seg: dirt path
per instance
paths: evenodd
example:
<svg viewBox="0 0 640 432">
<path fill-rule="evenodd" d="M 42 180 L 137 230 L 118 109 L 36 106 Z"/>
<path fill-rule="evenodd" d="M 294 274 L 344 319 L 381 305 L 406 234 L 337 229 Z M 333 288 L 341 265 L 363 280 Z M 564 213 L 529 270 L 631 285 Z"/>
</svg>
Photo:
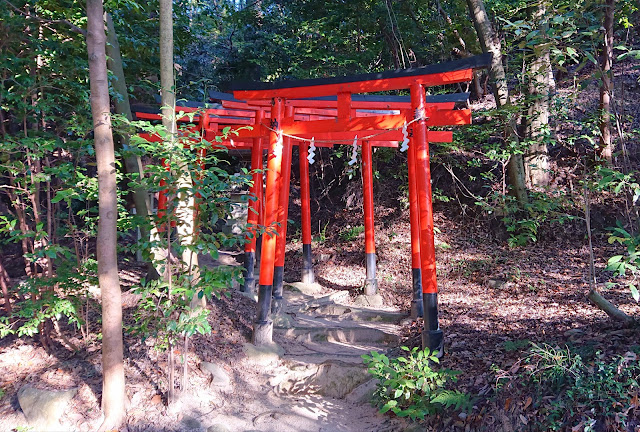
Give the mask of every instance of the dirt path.
<svg viewBox="0 0 640 432">
<path fill-rule="evenodd" d="M 405 430 L 406 423 L 380 414 L 368 401 L 376 385 L 366 372 L 360 356 L 373 350 L 384 351 L 398 344 L 402 327 L 397 323 L 406 316 L 394 309 L 382 307 L 376 308 L 354 305 L 346 292 L 332 290 L 316 285 L 291 284 L 286 287 L 284 311 L 275 318 L 274 346 L 259 349 L 246 342 L 255 303 L 235 290 L 225 304 L 212 303 L 212 323 L 217 322 L 212 335 L 193 340 L 194 353 L 189 356 L 189 388 L 174 409 L 167 410 L 162 396 L 166 386 L 164 382 L 165 355 L 138 341 L 127 340 L 127 392 L 131 403 L 126 426 L 122 431 L 297 432 L 389 432 Z M 0 385 L 12 393 L 0 402 L 1 431 L 28 426 L 15 395 L 20 387 L 26 384 L 43 389 L 80 389 L 61 419 L 61 431 L 82 431 L 95 429 L 101 423 L 98 399 L 100 388 L 99 351 L 94 351 L 84 358 L 48 355 L 39 347 L 17 340 L 0 350 Z M 238 327 L 245 333 L 237 335 Z"/>
</svg>

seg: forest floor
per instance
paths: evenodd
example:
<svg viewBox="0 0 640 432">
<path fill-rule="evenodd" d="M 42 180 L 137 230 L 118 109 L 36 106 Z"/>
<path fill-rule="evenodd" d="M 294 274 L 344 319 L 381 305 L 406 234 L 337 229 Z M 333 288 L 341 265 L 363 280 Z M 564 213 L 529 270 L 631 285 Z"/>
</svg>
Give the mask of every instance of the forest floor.
<svg viewBox="0 0 640 432">
<path fill-rule="evenodd" d="M 585 347 L 611 355 L 639 351 L 640 329 L 614 322 L 585 299 L 588 291 L 588 249 L 573 237 L 558 235 L 554 240 L 515 250 L 492 237 L 485 222 L 459 219 L 444 211 L 435 211 L 436 243 L 440 296 L 440 323 L 445 335 L 445 354 L 441 365 L 461 372 L 457 388 L 477 397 L 471 414 L 447 413 L 427 419 L 430 430 L 472 431 L 535 430 L 537 408 L 525 393 L 496 392 L 498 380 L 516 379 L 531 343 Z M 217 424 L 228 427 L 208 430 L 311 431 L 404 431 L 406 422 L 395 423 L 390 416 L 376 414 L 374 407 L 316 395 L 296 396 L 296 401 L 320 415 L 289 427 L 283 413 L 296 405 L 268 392 L 270 379 L 283 370 L 280 361 L 252 364 L 246 352 L 255 312 L 255 302 L 234 290 L 229 297 L 223 296 L 209 304 L 212 335 L 194 337 L 188 357 L 190 396 L 186 396 L 178 412 L 166 409 L 166 355 L 154 349 L 152 340 L 142 341 L 127 335 L 125 339 L 127 390 L 131 404 L 126 431 L 159 431 L 204 430 Z M 100 347 L 98 340 L 83 341 L 78 332 L 70 340 L 82 349 L 75 354 L 58 342 L 50 354 L 30 339 L 4 339 L 0 346 L 0 387 L 7 393 L 0 401 L 1 431 L 25 425 L 15 395 L 23 384 L 52 389 L 79 388 L 79 392 L 62 418 L 69 430 L 92 430 L 100 420 L 99 399 L 101 382 Z M 378 286 L 388 308 L 408 312 L 411 292 L 408 211 L 389 208 L 381 204 L 377 209 Z M 363 235 L 345 242 L 338 233 L 360 223 L 356 212 L 338 212 L 333 226 L 329 226 L 330 237 L 314 243 L 316 279 L 327 293 L 347 290 L 353 299 L 360 293 L 364 276 Z M 640 317 L 640 306 L 632 299 L 627 287 L 604 271 L 605 262 L 616 250 L 602 238 L 596 238 L 595 257 L 599 286 L 606 297 L 630 316 Z M 231 378 L 232 388 L 210 387 L 210 377 L 198 368 L 202 361 L 219 363 Z M 300 277 L 300 244 L 294 241 L 288 248 L 285 281 L 294 282 Z M 402 340 L 395 345 L 418 346 L 422 320 L 408 321 L 402 329 Z M 137 283 L 143 272 L 140 267 L 125 264 L 121 274 L 125 289 Z M 254 428 L 233 429 L 232 418 L 243 418 L 245 424 L 250 413 Z M 135 298 L 125 295 L 125 318 L 130 325 Z M 611 288 L 602 288 L 610 278 L 614 283 Z M 368 423 L 350 421 L 368 418 Z"/>
</svg>

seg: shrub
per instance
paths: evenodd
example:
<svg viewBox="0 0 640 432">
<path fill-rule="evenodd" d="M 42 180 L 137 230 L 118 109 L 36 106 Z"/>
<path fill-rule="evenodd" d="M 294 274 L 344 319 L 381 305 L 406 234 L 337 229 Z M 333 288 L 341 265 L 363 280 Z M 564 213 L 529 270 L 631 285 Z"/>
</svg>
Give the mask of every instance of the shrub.
<svg viewBox="0 0 640 432">
<path fill-rule="evenodd" d="M 435 353 L 431 353 L 429 349 L 421 350 L 414 348 L 410 350 L 406 347 L 401 348 L 410 355 L 391 359 L 385 355 L 374 352 L 369 355 L 362 356 L 370 374 L 378 380 L 377 389 L 374 396 L 380 407 L 381 414 L 390 411 L 400 417 L 408 417 L 413 420 L 422 419 L 428 415 L 432 415 L 446 408 L 467 409 L 471 408 L 471 399 L 468 395 L 459 391 L 446 389 L 445 385 L 449 382 L 455 382 L 460 372 L 446 369 L 434 370 L 430 365 L 440 363 Z"/>
<path fill-rule="evenodd" d="M 588 432 L 599 430 L 626 430 L 629 425 L 629 416 L 640 407 L 638 403 L 638 388 L 640 372 L 640 363 L 632 352 L 606 360 L 600 352 L 596 352 L 592 360 L 586 361 L 579 355 L 566 348 L 553 347 L 546 344 L 539 345 L 533 344 L 529 357 L 528 378 L 539 387 L 540 401 L 547 401 L 541 406 L 542 430 L 577 430 Z"/>
</svg>

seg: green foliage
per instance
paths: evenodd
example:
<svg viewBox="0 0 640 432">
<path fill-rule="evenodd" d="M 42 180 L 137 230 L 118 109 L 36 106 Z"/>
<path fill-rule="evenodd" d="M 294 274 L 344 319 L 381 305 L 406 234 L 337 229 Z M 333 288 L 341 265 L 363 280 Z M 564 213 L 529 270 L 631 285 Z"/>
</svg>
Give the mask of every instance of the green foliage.
<svg viewBox="0 0 640 432">
<path fill-rule="evenodd" d="M 610 234 L 608 240 L 609 244 L 613 244 L 617 243 L 625 248 L 625 253 L 613 256 L 608 259 L 607 266 L 607 270 L 612 271 L 615 276 L 623 276 L 630 275 L 632 279 L 628 286 L 633 298 L 636 302 L 640 301 L 640 294 L 637 287 L 637 279 L 640 274 L 640 235 L 628 231 L 619 221 L 616 227 L 609 228 Z M 622 194 L 626 194 L 631 207 L 637 209 L 638 200 L 640 199 L 640 186 L 635 177 L 636 173 L 635 171 L 626 174 L 616 170 L 608 168 L 600 168 L 597 172 L 597 180 L 595 184 L 596 189 L 612 191 L 615 195 Z"/>
<path fill-rule="evenodd" d="M 522 350 L 523 348 L 527 348 L 532 343 L 528 340 L 516 340 L 514 341 L 508 340 L 503 342 L 503 346 L 505 350 L 505 351 L 510 352 Z"/>
<path fill-rule="evenodd" d="M 181 256 L 187 250 L 197 253 L 207 253 L 217 260 L 219 248 L 233 247 L 244 242 L 244 235 L 229 235 L 212 229 L 216 222 L 225 218 L 230 213 L 234 203 L 231 197 L 232 190 L 242 190 L 250 181 L 250 172 L 232 173 L 224 169 L 226 150 L 215 144 L 223 138 L 218 136 L 214 142 L 209 142 L 188 130 L 189 124 L 180 124 L 180 133 L 173 137 L 160 125 L 153 125 L 148 122 L 129 122 L 122 118 L 118 118 L 119 127 L 126 128 L 132 125 L 144 131 L 164 138 L 163 142 L 149 142 L 136 136 L 131 139 L 133 151 L 154 155 L 154 159 L 164 163 L 146 165 L 144 179 L 129 178 L 130 183 L 140 181 L 147 190 L 166 193 L 167 199 L 166 212 L 147 218 L 136 217 L 134 225 L 147 224 L 149 229 L 158 229 L 160 234 L 132 246 L 132 251 L 140 248 L 165 277 L 159 281 L 144 282 L 135 290 L 143 298 L 134 314 L 136 324 L 127 330 L 143 339 L 153 338 L 157 348 L 163 349 L 197 333 L 205 334 L 211 331 L 207 318 L 208 310 L 196 306 L 199 299 L 220 295 L 241 277 L 239 269 L 219 267 L 213 269 L 201 268 L 194 274 L 187 263 L 178 262 L 174 265 L 164 257 L 170 255 Z M 198 231 L 176 242 L 172 233 L 174 225 L 177 232 L 182 232 L 191 218 L 195 218 L 194 225 Z M 228 127 L 224 134 L 233 134 Z M 192 120 L 196 112 L 187 115 Z M 184 203 L 193 203 L 186 209 Z M 250 196 L 244 196 L 245 203 Z M 164 251 L 159 256 L 156 251 Z"/>
<path fill-rule="evenodd" d="M 339 235 L 340 239 L 346 242 L 352 242 L 357 239 L 359 235 L 365 231 L 364 225 L 357 225 L 359 226 L 349 227 L 340 232 Z"/>
<path fill-rule="evenodd" d="M 446 369 L 434 370 L 430 365 L 439 363 L 438 357 L 427 349 L 423 350 L 401 347 L 410 354 L 406 357 L 402 356 L 395 359 L 389 359 L 386 355 L 373 352 L 369 355 L 362 356 L 370 374 L 378 380 L 375 396 L 379 403 L 381 414 L 390 411 L 401 417 L 408 417 L 413 420 L 422 419 L 426 416 L 435 414 L 447 408 L 462 409 L 469 409 L 472 404 L 469 395 L 456 390 L 450 390 L 445 387 L 447 383 L 456 381 L 459 372 Z"/>
<path fill-rule="evenodd" d="M 510 247 L 518 247 L 537 242 L 539 230 L 543 223 L 549 224 L 554 223 L 562 223 L 574 217 L 563 211 L 568 202 L 565 196 L 560 192 L 551 193 L 531 192 L 529 202 L 523 205 L 519 204 L 514 196 L 495 192 L 485 200 L 475 202 L 489 214 L 495 214 L 500 217 L 509 235 L 508 243 Z"/>
<path fill-rule="evenodd" d="M 582 430 L 591 432 L 607 428 L 611 430 L 626 430 L 630 411 L 637 406 L 637 394 L 640 372 L 640 364 L 635 353 L 629 352 L 623 356 L 606 359 L 600 352 L 596 352 L 594 358 L 588 361 L 568 348 L 555 347 L 545 344 L 540 345 L 532 344 L 526 375 L 538 391 L 540 410 L 542 421 L 541 430 Z"/>
<path fill-rule="evenodd" d="M 313 237 L 313 241 L 317 242 L 318 243 L 324 243 L 327 239 L 327 229 L 330 222 L 328 221 L 321 229 L 321 224 L 319 220 L 318 224 L 319 226 L 319 230 L 317 235 Z"/>
</svg>

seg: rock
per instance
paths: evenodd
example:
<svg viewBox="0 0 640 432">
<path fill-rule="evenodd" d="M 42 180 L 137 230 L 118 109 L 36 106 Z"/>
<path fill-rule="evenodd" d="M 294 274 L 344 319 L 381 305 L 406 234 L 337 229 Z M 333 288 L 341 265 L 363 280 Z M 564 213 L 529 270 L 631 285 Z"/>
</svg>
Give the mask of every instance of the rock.
<svg viewBox="0 0 640 432">
<path fill-rule="evenodd" d="M 317 256 L 316 262 L 322 263 L 331 260 L 332 256 L 331 254 L 322 253 L 318 255 Z"/>
<path fill-rule="evenodd" d="M 231 430 L 224 425 L 220 424 L 214 424 L 207 429 L 207 432 L 232 432 Z"/>
<path fill-rule="evenodd" d="M 186 415 L 182 418 L 181 422 L 187 429 L 191 431 L 194 430 L 199 430 L 202 426 L 200 422 L 196 419 L 190 416 Z"/>
<path fill-rule="evenodd" d="M 494 279 L 490 279 L 489 281 L 488 279 L 487 285 L 490 287 L 488 288 L 499 289 L 504 288 L 506 284 L 506 281 Z"/>
<path fill-rule="evenodd" d="M 313 283 L 309 284 L 301 282 L 295 282 L 293 283 L 289 283 L 285 285 L 285 289 L 293 291 L 297 291 L 306 295 L 313 296 L 323 293 L 325 289 L 321 285 L 317 283 Z"/>
<path fill-rule="evenodd" d="M 353 389 L 350 393 L 346 395 L 345 399 L 350 402 L 362 404 L 370 402 L 376 390 L 378 381 L 375 379 L 369 379 L 369 380 L 361 384 Z"/>
<path fill-rule="evenodd" d="M 291 316 L 285 313 L 280 312 L 273 317 L 274 327 L 280 328 L 283 329 L 288 329 L 294 327 L 293 318 L 292 320 Z"/>
<path fill-rule="evenodd" d="M 383 306 L 384 302 L 382 297 L 379 293 L 371 296 L 364 295 L 360 295 L 355 298 L 354 304 L 358 306 L 371 307 L 379 307 Z"/>
<path fill-rule="evenodd" d="M 285 373 L 281 373 L 271 378 L 269 383 L 277 394 L 318 394 L 328 397 L 343 399 L 366 381 L 372 381 L 363 365 L 355 365 L 336 360 L 330 360 L 320 364 L 292 363 L 287 365 L 290 370 Z M 359 401 L 360 395 L 352 395 L 352 401 Z M 363 394 L 368 390 L 363 390 Z"/>
<path fill-rule="evenodd" d="M 257 302 L 258 298 L 258 294 L 257 293 L 253 293 L 242 291 L 240 291 L 241 294 L 246 297 L 254 301 L 255 302 Z"/>
<path fill-rule="evenodd" d="M 329 397 L 343 399 L 357 387 L 371 378 L 363 366 L 350 366 L 340 365 L 333 362 L 327 362 L 320 365 L 318 371 L 312 380 L 313 386 L 318 388 L 317 393 Z"/>
<path fill-rule="evenodd" d="M 248 343 L 244 345 L 244 352 L 247 358 L 246 361 L 251 364 L 263 366 L 267 366 L 277 364 L 284 352 L 284 351 L 281 347 L 274 343 L 262 346 L 258 346 Z"/>
<path fill-rule="evenodd" d="M 60 418 L 64 412 L 67 405 L 76 394 L 78 390 L 74 389 L 63 391 L 54 391 L 37 389 L 29 385 L 24 385 L 18 392 L 18 402 L 30 426 L 38 430 L 60 430 Z"/>
<path fill-rule="evenodd" d="M 222 388 L 227 388 L 231 387 L 231 380 L 229 375 L 222 366 L 215 363 L 205 362 L 204 361 L 200 363 L 200 369 L 211 376 L 211 381 L 209 385 Z"/>
<path fill-rule="evenodd" d="M 346 306 L 334 304 L 329 304 L 318 307 L 315 311 L 316 315 L 321 315 L 338 316 L 346 314 L 352 311 L 350 308 Z"/>
</svg>

